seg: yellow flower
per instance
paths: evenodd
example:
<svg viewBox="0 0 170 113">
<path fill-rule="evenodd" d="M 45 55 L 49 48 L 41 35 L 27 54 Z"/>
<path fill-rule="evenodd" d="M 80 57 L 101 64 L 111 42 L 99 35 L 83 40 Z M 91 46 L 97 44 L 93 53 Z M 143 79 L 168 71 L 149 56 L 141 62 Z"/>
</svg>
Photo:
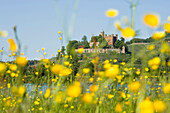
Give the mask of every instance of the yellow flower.
<svg viewBox="0 0 170 113">
<path fill-rule="evenodd" d="M 140 84 L 137 80 L 136 82 L 133 82 L 128 85 L 129 88 L 131 92 L 138 92 L 141 85 Z"/>
<path fill-rule="evenodd" d="M 168 42 L 164 41 L 162 45 L 162 47 L 161 52 L 164 53 L 169 53 L 170 52 L 170 48 Z"/>
<path fill-rule="evenodd" d="M 110 99 L 114 97 L 114 95 L 110 94 L 109 94 L 106 96 Z"/>
<path fill-rule="evenodd" d="M 40 111 L 44 109 L 42 108 L 41 106 L 39 109 Z"/>
<path fill-rule="evenodd" d="M 51 67 L 51 72 L 55 74 L 59 74 L 63 69 L 63 66 L 59 64 L 56 64 Z"/>
<path fill-rule="evenodd" d="M 158 57 L 154 57 L 153 59 L 149 60 L 148 64 L 151 68 L 151 69 L 155 70 L 158 69 L 159 65 L 161 61 L 162 60 Z"/>
<path fill-rule="evenodd" d="M 90 69 L 88 68 L 84 68 L 83 71 L 84 75 L 85 74 L 89 73 Z"/>
<path fill-rule="evenodd" d="M 96 92 L 98 90 L 98 86 L 96 85 L 91 85 L 90 88 L 91 93 L 92 92 Z"/>
<path fill-rule="evenodd" d="M 144 16 L 144 21 L 146 25 L 153 28 L 158 27 L 160 21 L 159 16 L 158 16 L 154 14 L 148 14 Z"/>
<path fill-rule="evenodd" d="M 98 64 L 99 60 L 99 57 L 98 56 L 94 58 L 94 60 L 93 58 L 91 62 L 94 64 Z"/>
<path fill-rule="evenodd" d="M 105 71 L 106 77 L 113 78 L 115 78 L 119 73 L 119 67 L 117 65 L 113 65 L 113 66 L 109 68 Z"/>
<path fill-rule="evenodd" d="M 61 71 L 60 70 L 59 76 L 67 76 L 71 74 L 72 72 L 72 70 L 68 68 L 65 69 Z"/>
<path fill-rule="evenodd" d="M 34 101 L 35 106 L 36 105 L 39 105 L 39 102 L 38 101 Z"/>
<path fill-rule="evenodd" d="M 16 71 L 17 69 L 17 65 L 13 64 L 12 63 L 9 67 L 12 71 Z"/>
<path fill-rule="evenodd" d="M 62 40 L 62 37 L 60 37 L 59 40 Z"/>
<path fill-rule="evenodd" d="M 66 60 L 64 63 L 65 66 L 68 66 L 69 64 L 68 60 L 67 62 Z"/>
<path fill-rule="evenodd" d="M 7 37 L 8 36 L 8 32 L 6 31 L 1 31 L 0 29 L 0 36 L 3 37 Z"/>
<path fill-rule="evenodd" d="M 49 97 L 51 93 L 51 89 L 49 88 L 48 88 L 45 93 L 44 96 L 44 98 L 48 98 Z"/>
<path fill-rule="evenodd" d="M 140 75 L 140 73 L 141 73 L 139 69 L 136 71 L 137 76 L 138 75 Z"/>
<path fill-rule="evenodd" d="M 24 55 L 24 53 L 21 53 L 21 55 Z"/>
<path fill-rule="evenodd" d="M 116 63 L 117 61 L 117 59 L 114 59 L 113 62 Z"/>
<path fill-rule="evenodd" d="M 167 83 L 163 88 L 164 93 L 167 94 L 169 93 L 170 95 L 170 83 Z"/>
<path fill-rule="evenodd" d="M 114 23 L 115 27 L 119 30 L 123 30 L 122 29 L 120 25 L 120 23 L 121 22 L 117 21 Z"/>
<path fill-rule="evenodd" d="M 107 69 L 111 67 L 111 64 L 110 63 L 106 63 L 105 65 L 104 63 L 104 69 Z"/>
<path fill-rule="evenodd" d="M 145 100 L 141 102 L 140 107 L 140 113 L 154 113 L 154 111 L 153 102 L 152 102 L 149 100 Z"/>
<path fill-rule="evenodd" d="M 28 60 L 27 61 L 26 57 L 22 57 L 18 56 L 16 59 L 16 64 L 17 64 L 22 67 L 23 67 L 27 64 Z"/>
<path fill-rule="evenodd" d="M 155 32 L 152 37 L 153 39 L 158 40 L 162 39 L 166 36 L 165 32 Z"/>
<path fill-rule="evenodd" d="M 106 11 L 106 16 L 112 18 L 116 17 L 118 14 L 118 10 L 114 9 L 110 9 Z"/>
<path fill-rule="evenodd" d="M 131 38 L 135 36 L 135 32 L 132 28 L 128 27 L 126 28 L 121 30 L 122 35 L 123 37 L 128 39 Z"/>
<path fill-rule="evenodd" d="M 156 45 L 149 45 L 148 47 L 148 51 L 149 49 L 150 51 L 154 50 L 155 46 Z"/>
<path fill-rule="evenodd" d="M 7 86 L 9 89 L 11 85 L 10 84 L 9 82 L 7 85 Z"/>
<path fill-rule="evenodd" d="M 93 98 L 92 94 L 88 93 L 85 93 L 82 98 L 81 98 L 84 103 L 91 103 L 93 99 Z"/>
<path fill-rule="evenodd" d="M 46 50 L 44 49 L 46 48 L 42 48 L 42 51 Z"/>
<path fill-rule="evenodd" d="M 170 23 L 166 23 L 164 24 L 164 28 L 168 34 L 169 32 L 170 34 Z"/>
<path fill-rule="evenodd" d="M 61 34 L 61 31 L 58 31 L 58 34 Z"/>
<path fill-rule="evenodd" d="M 55 100 L 57 103 L 61 103 L 64 102 L 64 93 L 62 92 L 57 92 L 57 95 L 55 96 Z"/>
<path fill-rule="evenodd" d="M 6 68 L 6 64 L 5 63 L 1 63 L 0 61 L 0 74 L 5 72 L 7 67 Z"/>
<path fill-rule="evenodd" d="M 58 48 L 57 52 L 60 53 L 60 50 Z"/>
<path fill-rule="evenodd" d="M 18 90 L 18 94 L 21 96 L 23 96 L 25 94 L 26 90 L 27 89 L 23 86 L 20 86 Z"/>
<path fill-rule="evenodd" d="M 78 53 L 81 54 L 83 53 L 84 49 L 85 48 L 80 48 L 79 50 L 78 48 Z"/>
<path fill-rule="evenodd" d="M 66 91 L 67 95 L 73 98 L 78 97 L 81 93 L 81 89 L 80 82 L 77 82 L 77 81 L 72 85 L 68 86 Z"/>
<path fill-rule="evenodd" d="M 16 51 L 17 50 L 17 46 L 12 38 L 10 38 L 9 40 L 8 38 L 8 42 L 10 45 L 10 50 L 12 51 Z"/>
<path fill-rule="evenodd" d="M 158 100 L 157 100 L 153 102 L 154 110 L 157 112 L 164 112 L 166 108 L 166 106 L 165 102 Z"/>
<path fill-rule="evenodd" d="M 116 112 L 122 112 L 122 104 L 121 103 L 117 103 L 115 109 Z"/>
</svg>

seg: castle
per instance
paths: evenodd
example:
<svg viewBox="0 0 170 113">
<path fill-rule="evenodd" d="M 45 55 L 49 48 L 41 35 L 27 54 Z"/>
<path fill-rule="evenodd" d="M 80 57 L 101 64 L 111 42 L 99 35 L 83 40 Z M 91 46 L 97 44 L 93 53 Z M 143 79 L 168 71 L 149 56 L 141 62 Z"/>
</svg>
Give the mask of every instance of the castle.
<svg viewBox="0 0 170 113">
<path fill-rule="evenodd" d="M 101 35 L 104 39 L 105 37 L 105 39 L 108 43 L 109 46 L 110 44 L 113 48 L 114 43 L 117 41 L 118 35 L 117 33 L 116 35 L 112 34 L 107 36 L 108 35 L 103 32 L 105 31 L 101 32 Z"/>
<path fill-rule="evenodd" d="M 125 46 L 122 47 L 122 51 L 121 49 L 114 48 L 114 44 L 117 40 L 118 38 L 118 34 L 113 35 L 115 34 L 108 35 L 103 32 L 105 31 L 101 32 L 101 34 L 99 34 L 103 37 L 101 38 L 105 38 L 105 40 L 109 43 L 107 44 L 111 46 L 111 48 L 105 49 L 98 49 L 100 48 L 96 49 L 96 50 L 91 48 L 91 50 L 90 48 L 86 49 L 83 50 L 83 53 L 95 53 L 93 52 L 102 53 L 108 53 L 110 51 L 111 52 L 115 51 L 117 53 L 125 53 Z M 91 47 L 93 46 L 94 42 L 90 42 L 89 45 Z M 95 43 L 98 48 L 99 43 L 100 42 L 95 42 Z M 77 52 L 78 50 L 79 49 L 74 50 Z"/>
<path fill-rule="evenodd" d="M 105 39 L 108 43 L 109 46 L 110 44 L 113 49 L 114 46 L 115 41 L 116 42 L 118 38 L 118 34 L 113 35 L 115 34 L 108 35 L 104 33 L 106 32 L 102 31 L 100 35 L 104 38 L 105 38 Z M 93 42 L 90 42 L 90 47 L 94 46 L 93 45 Z M 98 46 L 99 42 L 96 42 L 96 46 Z"/>
</svg>

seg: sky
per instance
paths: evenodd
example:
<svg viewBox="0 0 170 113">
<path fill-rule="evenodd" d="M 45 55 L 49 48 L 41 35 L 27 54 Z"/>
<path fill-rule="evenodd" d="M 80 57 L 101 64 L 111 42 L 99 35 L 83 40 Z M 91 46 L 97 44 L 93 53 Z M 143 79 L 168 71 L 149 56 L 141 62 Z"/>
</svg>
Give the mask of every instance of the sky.
<svg viewBox="0 0 170 113">
<path fill-rule="evenodd" d="M 123 17 L 127 16 L 131 20 L 131 12 L 130 7 L 129 0 L 0 0 L 0 29 L 5 30 L 9 33 L 7 38 L 0 38 L 0 49 L 4 46 L 4 54 L 3 58 L 7 58 L 8 54 L 10 53 L 9 49 L 8 38 L 14 38 L 13 26 L 16 25 L 17 27 L 18 35 L 22 45 L 22 50 L 28 58 L 29 59 L 40 59 L 42 56 L 42 54 L 35 51 L 40 50 L 44 47 L 47 53 L 46 57 L 50 58 L 52 54 L 56 54 L 58 49 L 60 49 L 61 43 L 59 39 L 58 31 L 61 30 L 63 34 L 63 45 L 67 45 L 68 40 L 80 40 L 85 34 L 90 41 L 92 35 L 98 35 L 104 30 L 106 34 L 118 34 L 120 39 L 121 35 L 114 27 L 114 22 L 118 20 L 121 21 Z M 135 30 L 140 30 L 140 34 L 137 38 L 147 38 L 152 35 L 152 33 L 158 29 L 152 30 L 145 26 L 142 20 L 143 16 L 148 13 L 155 13 L 160 15 L 161 19 L 161 23 L 164 23 L 170 15 L 170 0 L 139 0 L 139 5 L 137 6 L 135 20 Z M 118 16 L 114 18 L 109 18 L 105 16 L 106 10 L 111 9 L 117 9 L 119 12 Z"/>
</svg>

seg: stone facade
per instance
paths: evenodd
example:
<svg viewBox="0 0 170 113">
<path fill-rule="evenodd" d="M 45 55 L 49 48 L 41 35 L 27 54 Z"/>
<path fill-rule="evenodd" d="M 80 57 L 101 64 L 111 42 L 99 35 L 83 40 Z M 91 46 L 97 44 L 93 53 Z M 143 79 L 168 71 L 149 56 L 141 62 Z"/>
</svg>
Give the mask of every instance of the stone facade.
<svg viewBox="0 0 170 113">
<path fill-rule="evenodd" d="M 125 47 L 123 45 L 122 50 L 118 49 L 85 49 L 84 48 L 83 53 L 95 53 L 93 52 L 102 53 L 108 53 L 109 51 L 113 52 L 114 51 L 117 53 L 125 53 Z M 78 50 L 79 49 L 74 50 L 77 52 Z"/>
<path fill-rule="evenodd" d="M 118 38 L 118 34 L 113 35 L 115 34 L 108 35 L 103 32 L 105 31 L 101 32 L 101 35 L 104 39 L 105 37 L 105 39 L 108 43 L 109 46 L 110 44 L 113 48 L 113 46 L 117 39 Z"/>
</svg>

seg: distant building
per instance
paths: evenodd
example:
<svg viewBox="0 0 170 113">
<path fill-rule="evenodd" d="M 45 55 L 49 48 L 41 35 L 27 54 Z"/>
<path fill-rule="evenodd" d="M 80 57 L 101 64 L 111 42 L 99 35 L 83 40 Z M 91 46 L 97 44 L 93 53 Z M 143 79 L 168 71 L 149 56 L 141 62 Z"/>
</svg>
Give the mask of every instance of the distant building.
<svg viewBox="0 0 170 113">
<path fill-rule="evenodd" d="M 103 32 L 105 31 L 101 32 L 101 35 L 104 39 L 105 37 L 105 39 L 108 43 L 109 46 L 110 44 L 113 48 L 115 42 L 116 42 L 118 38 L 118 34 L 113 35 L 115 34 L 108 35 Z"/>
<path fill-rule="evenodd" d="M 94 42 L 90 42 L 89 45 L 91 48 L 93 46 Z M 96 42 L 96 46 L 98 47 L 99 43 L 100 42 Z"/>
</svg>

